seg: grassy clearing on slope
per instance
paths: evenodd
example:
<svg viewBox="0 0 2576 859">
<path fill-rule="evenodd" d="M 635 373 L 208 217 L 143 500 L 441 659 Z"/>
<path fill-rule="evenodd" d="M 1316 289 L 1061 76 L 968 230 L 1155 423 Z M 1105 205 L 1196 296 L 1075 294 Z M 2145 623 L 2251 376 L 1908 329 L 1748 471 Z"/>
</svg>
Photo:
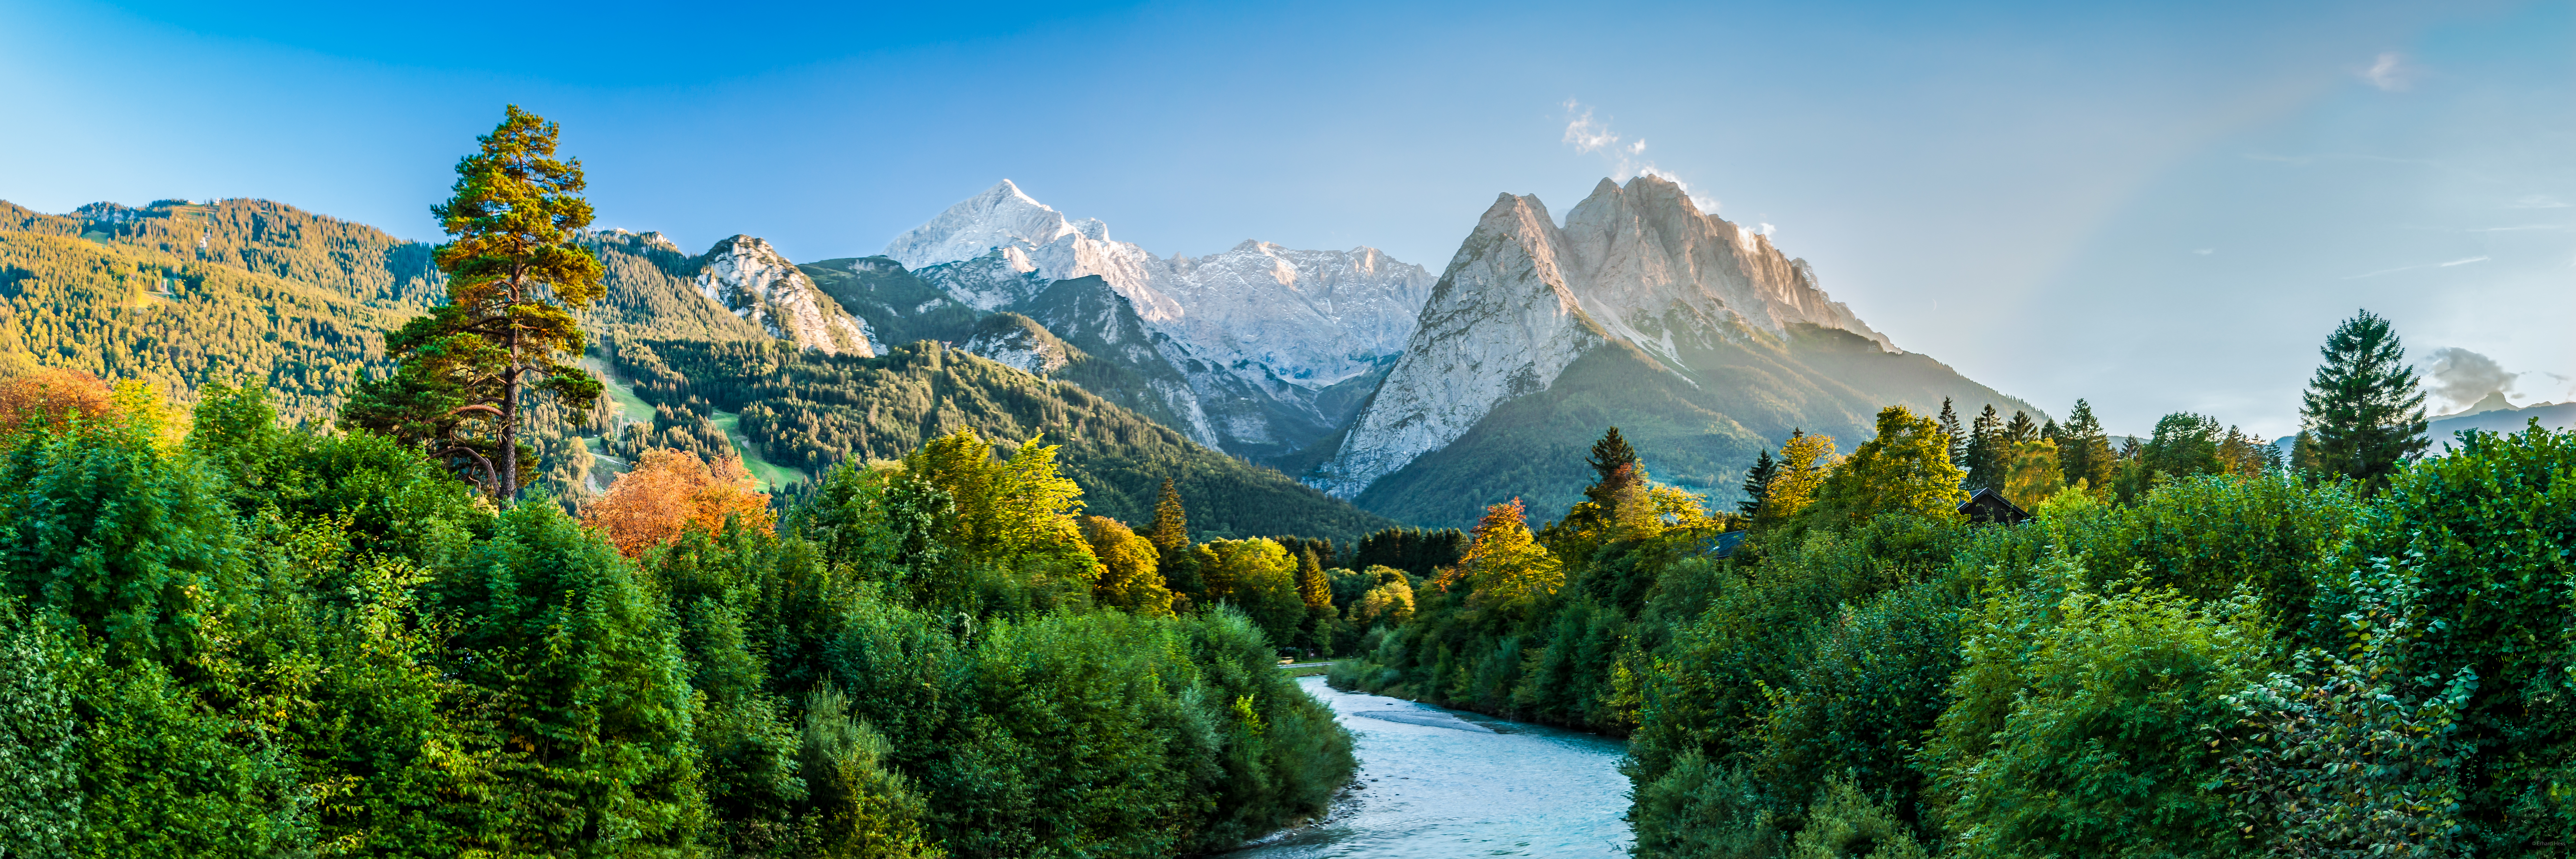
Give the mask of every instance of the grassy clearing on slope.
<svg viewBox="0 0 2576 859">
<path fill-rule="evenodd" d="M 748 469 L 762 482 L 764 491 L 773 491 L 807 479 L 807 475 L 802 471 L 773 464 L 762 458 L 757 449 L 739 430 L 739 414 L 731 412 L 713 411 L 711 420 L 725 435 L 743 459 Z"/>
</svg>

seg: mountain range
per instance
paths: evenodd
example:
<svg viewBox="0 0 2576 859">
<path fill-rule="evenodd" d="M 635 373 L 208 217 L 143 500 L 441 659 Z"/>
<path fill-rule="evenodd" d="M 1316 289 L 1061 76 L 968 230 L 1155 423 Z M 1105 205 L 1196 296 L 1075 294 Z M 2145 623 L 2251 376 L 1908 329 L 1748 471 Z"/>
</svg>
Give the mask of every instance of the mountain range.
<svg viewBox="0 0 2576 859">
<path fill-rule="evenodd" d="M 1102 221 L 1068 218 L 1005 180 L 896 237 L 875 255 L 795 263 L 761 238 L 736 234 L 692 255 L 659 233 L 593 232 L 583 240 L 604 262 L 608 292 L 582 319 L 602 341 L 695 355 L 701 344 L 781 342 L 824 358 L 869 360 L 929 340 L 1049 385 L 1069 384 L 1100 400 L 1081 410 L 1109 409 L 1176 432 L 1180 444 L 1271 468 L 1193 468 L 1234 481 L 1299 480 L 1369 512 L 1412 524 L 1465 525 L 1487 504 L 1522 495 L 1540 510 L 1562 509 L 1587 481 L 1582 452 L 1606 426 L 1621 426 L 1657 478 L 1729 501 L 1753 455 L 1797 429 L 1862 441 L 1878 408 L 1898 402 L 1929 413 L 1950 397 L 1962 410 L 2040 411 L 1896 345 L 1822 290 L 1812 268 L 1753 231 L 1698 210 L 1676 184 L 1643 176 L 1622 185 L 1605 180 L 1558 224 L 1535 196 L 1499 195 L 1439 275 L 1371 248 L 1299 250 L 1250 239 L 1210 256 L 1158 255 L 1112 237 Z M 175 392 L 250 374 L 298 395 L 289 406 L 318 415 L 350 380 L 386 370 L 381 333 L 441 295 L 426 246 L 263 200 L 163 201 L 137 209 L 101 204 L 58 217 L 0 204 L 1 277 L 0 363 L 34 361 L 149 379 Z M 238 357 L 201 354 L 140 333 L 195 302 L 236 315 L 292 295 L 313 320 L 279 317 Z M 787 451 L 760 435 L 734 438 L 748 453 L 812 468 L 827 437 L 910 439 L 916 432 L 836 430 L 816 424 Z M 730 393 L 713 407 L 689 382 L 665 392 L 683 412 L 739 409 L 748 428 L 761 401 Z M 1377 517 L 1297 503 L 1297 522 L 1330 520 L 1337 531 Z M 792 399 L 795 388 L 724 371 L 724 384 Z M 175 298 L 134 298 L 134 282 L 188 283 Z M 994 427 L 1058 425 L 1032 411 Z M 808 407 L 811 421 L 870 420 Z M 1130 425 L 1104 411 L 1083 426 Z M 1153 460 L 1133 451 L 1114 454 L 1122 464 Z M 1260 533 L 1257 513 L 1235 526 Z"/>
</svg>

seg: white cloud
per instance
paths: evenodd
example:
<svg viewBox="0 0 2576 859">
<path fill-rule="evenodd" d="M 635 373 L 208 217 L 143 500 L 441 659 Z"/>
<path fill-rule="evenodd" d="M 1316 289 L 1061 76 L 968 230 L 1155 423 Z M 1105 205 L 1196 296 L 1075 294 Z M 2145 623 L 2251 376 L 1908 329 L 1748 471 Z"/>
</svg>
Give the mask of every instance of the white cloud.
<svg viewBox="0 0 2576 859">
<path fill-rule="evenodd" d="M 2428 353 L 2425 365 L 2428 385 L 2432 393 L 2460 407 L 2473 405 L 2491 393 L 2514 394 L 2514 380 L 2522 374 L 2505 371 L 2498 362 L 2487 356 L 2464 348 L 2445 347 L 2435 349 Z"/>
<path fill-rule="evenodd" d="M 2478 257 L 2467 258 L 2441 263 L 2438 267 L 2450 267 L 2467 264 L 2487 261 L 2492 258 L 2488 256 L 2476 256 Z"/>
<path fill-rule="evenodd" d="M 2396 52 L 2383 52 L 2377 56 L 2371 66 L 2358 72 L 2358 76 L 2380 90 L 2394 92 L 2409 89 L 2415 69 Z"/>
<path fill-rule="evenodd" d="M 2205 256 L 2214 254 L 2215 250 L 2214 248 L 2201 248 L 2191 251 L 2197 255 L 2201 255 Z"/>
<path fill-rule="evenodd" d="M 2530 209 L 2567 208 L 2571 204 L 2543 194 L 2532 194 L 2520 198 L 2505 207 L 2511 209 Z"/>
<path fill-rule="evenodd" d="M 1611 170 L 1613 181 L 1624 183 L 1635 176 L 1650 175 L 1672 182 L 1683 191 L 1703 214 L 1717 214 L 1721 204 L 1716 198 L 1690 193 L 1688 184 L 1677 176 L 1642 158 L 1648 144 L 1642 139 L 1629 140 L 1612 129 L 1606 120 L 1595 119 L 1593 109 L 1569 98 L 1562 106 L 1567 114 L 1567 123 L 1562 140 L 1580 153 L 1600 153 Z"/>
</svg>

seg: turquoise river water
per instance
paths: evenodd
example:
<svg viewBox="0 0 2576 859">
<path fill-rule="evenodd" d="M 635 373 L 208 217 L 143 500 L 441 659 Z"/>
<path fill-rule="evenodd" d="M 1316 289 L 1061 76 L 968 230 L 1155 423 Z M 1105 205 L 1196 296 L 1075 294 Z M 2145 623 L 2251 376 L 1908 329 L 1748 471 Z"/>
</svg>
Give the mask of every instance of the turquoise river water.
<svg viewBox="0 0 2576 859">
<path fill-rule="evenodd" d="M 1623 741 L 1436 708 L 1399 699 L 1341 692 L 1325 685 L 1319 676 L 1299 680 L 1313 696 L 1331 706 L 1356 739 L 1360 773 L 1323 821 L 1278 834 L 1249 848 L 1226 854 L 1227 859 L 1321 859 L 1327 857 L 1477 857 L 1501 856 L 1624 857 L 1632 839 L 1625 820 L 1627 782 L 1615 769 L 1626 748 Z"/>
</svg>

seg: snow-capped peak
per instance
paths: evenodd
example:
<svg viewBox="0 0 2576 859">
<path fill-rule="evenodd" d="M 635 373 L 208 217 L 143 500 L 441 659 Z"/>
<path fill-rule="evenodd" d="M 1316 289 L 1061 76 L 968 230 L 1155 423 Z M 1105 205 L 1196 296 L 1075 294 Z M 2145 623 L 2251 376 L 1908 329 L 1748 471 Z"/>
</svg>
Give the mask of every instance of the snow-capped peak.
<svg viewBox="0 0 2576 859">
<path fill-rule="evenodd" d="M 984 192 L 956 204 L 928 222 L 893 239 L 883 253 L 915 271 L 934 265 L 974 259 L 996 248 L 1022 242 L 1041 247 L 1069 235 L 1079 235 L 1097 241 L 1106 241 L 1106 225 L 1088 218 L 1078 227 L 1057 211 L 1031 198 L 1006 178 Z"/>
</svg>

